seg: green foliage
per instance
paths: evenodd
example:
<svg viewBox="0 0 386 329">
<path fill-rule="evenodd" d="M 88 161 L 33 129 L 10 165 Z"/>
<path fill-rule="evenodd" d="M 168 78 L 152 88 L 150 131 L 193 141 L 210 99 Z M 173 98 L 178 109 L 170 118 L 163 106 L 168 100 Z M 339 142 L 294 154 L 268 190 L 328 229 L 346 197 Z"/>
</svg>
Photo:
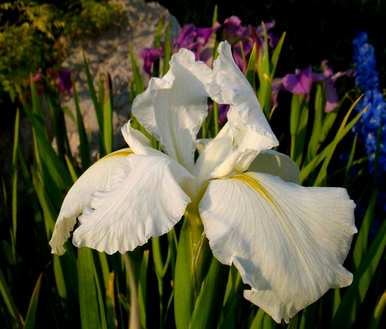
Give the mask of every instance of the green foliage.
<svg viewBox="0 0 386 329">
<path fill-rule="evenodd" d="M 109 0 L 100 1 L 92 0 L 63 1 L 62 3 L 55 5 L 48 0 L 40 4 L 35 1 L 21 0 L 0 3 L 1 24 L 0 29 L 0 95 L 7 92 L 14 101 L 19 92 L 25 94 L 25 89 L 28 85 L 30 77 L 40 72 L 44 73 L 47 69 L 57 65 L 64 57 L 70 41 L 92 36 L 108 28 L 112 25 L 119 23 L 121 15 L 121 8 Z"/>
</svg>

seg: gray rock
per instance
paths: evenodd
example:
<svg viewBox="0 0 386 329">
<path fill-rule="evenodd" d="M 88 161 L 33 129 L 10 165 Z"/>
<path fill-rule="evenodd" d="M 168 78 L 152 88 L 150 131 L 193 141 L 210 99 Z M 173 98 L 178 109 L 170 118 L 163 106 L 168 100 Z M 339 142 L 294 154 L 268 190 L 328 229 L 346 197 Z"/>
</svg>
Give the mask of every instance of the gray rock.
<svg viewBox="0 0 386 329">
<path fill-rule="evenodd" d="M 129 47 L 138 55 L 141 49 L 152 46 L 156 27 L 160 19 L 171 22 L 172 33 L 177 33 L 179 28 L 178 22 L 167 10 L 157 3 L 146 3 L 142 0 L 114 0 L 122 7 L 125 18 L 119 26 L 115 26 L 90 40 L 83 40 L 72 46 L 68 56 L 61 65 L 72 70 L 72 79 L 76 82 L 80 100 L 80 104 L 86 129 L 91 138 L 92 148 L 95 154 L 98 145 L 97 138 L 98 126 L 92 101 L 88 93 L 86 78 L 83 67 L 83 52 L 88 60 L 96 82 L 105 73 L 111 74 L 114 110 L 113 116 L 114 138 L 114 147 L 123 146 L 123 140 L 120 135 L 119 129 L 127 120 L 130 109 L 129 98 L 129 82 L 131 78 L 131 69 L 128 54 Z M 71 116 L 67 116 L 66 123 L 70 145 L 74 155 L 78 154 L 79 140 L 76 123 Z M 63 99 L 62 105 L 68 108 L 75 114 L 75 107 L 72 97 Z M 136 58 L 141 66 L 140 58 Z"/>
</svg>

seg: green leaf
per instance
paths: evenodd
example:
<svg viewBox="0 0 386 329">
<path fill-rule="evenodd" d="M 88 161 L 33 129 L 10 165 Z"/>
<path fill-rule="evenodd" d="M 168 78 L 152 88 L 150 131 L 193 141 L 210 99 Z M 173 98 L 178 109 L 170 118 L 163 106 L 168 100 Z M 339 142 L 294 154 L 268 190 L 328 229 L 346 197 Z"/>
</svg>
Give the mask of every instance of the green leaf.
<svg viewBox="0 0 386 329">
<path fill-rule="evenodd" d="M 78 255 L 77 263 L 78 271 L 78 281 L 79 301 L 81 325 L 81 329 L 102 329 L 99 313 L 98 294 L 95 281 L 95 267 L 91 250 L 87 248 L 78 248 Z"/>
<path fill-rule="evenodd" d="M 354 160 L 356 149 L 358 138 L 358 137 L 359 136 L 355 135 L 347 162 L 345 169 L 345 174 L 344 185 L 347 186 L 349 185 L 349 181 L 351 180 L 351 170 L 354 164 Z"/>
<path fill-rule="evenodd" d="M 131 65 L 132 72 L 131 93 L 131 98 L 134 99 L 134 97 L 141 93 L 145 90 L 145 87 L 143 79 L 138 65 L 132 50 L 131 52 L 130 50 L 129 54 Z"/>
<path fill-rule="evenodd" d="M 118 324 L 117 316 L 116 314 L 115 293 L 114 289 L 115 281 L 115 272 L 110 272 L 108 278 L 108 282 L 106 288 L 106 316 L 107 320 L 108 328 L 116 328 Z"/>
<path fill-rule="evenodd" d="M 214 7 L 213 13 L 212 16 L 212 26 L 214 26 L 218 21 L 218 7 L 217 3 Z"/>
<path fill-rule="evenodd" d="M 0 295 L 5 305 L 7 310 L 12 317 L 19 322 L 19 324 L 23 323 L 23 320 L 17 308 L 10 291 L 8 287 L 9 287 L 8 283 L 7 283 L 1 270 L 0 268 Z"/>
<path fill-rule="evenodd" d="M 208 259 L 208 248 L 207 241 L 204 236 L 202 224 L 197 210 L 192 204 L 188 209 L 185 215 L 183 225 L 180 233 L 177 252 L 177 256 L 174 283 L 174 312 L 177 329 L 185 329 L 189 327 L 190 321 L 194 306 L 194 301 L 199 292 L 206 268 Z"/>
<path fill-rule="evenodd" d="M 142 260 L 139 273 L 138 294 L 138 298 L 140 317 L 141 328 L 146 328 L 147 315 L 146 308 L 147 285 L 147 280 L 148 276 L 147 274 L 148 270 L 149 256 L 149 251 L 145 250 L 143 254 Z"/>
<path fill-rule="evenodd" d="M 370 324 L 369 329 L 377 329 L 379 326 L 382 318 L 386 303 L 386 290 L 381 296 L 374 310 L 372 318 Z"/>
<path fill-rule="evenodd" d="M 67 168 L 71 177 L 73 183 L 74 182 L 77 180 L 78 176 L 72 163 L 71 162 L 71 161 L 67 155 L 65 155 L 65 162 L 67 166 Z"/>
<path fill-rule="evenodd" d="M 83 58 L 84 68 L 86 76 L 88 91 L 93 103 L 98 123 L 99 129 L 101 131 L 103 131 L 103 120 L 102 107 L 99 101 L 98 100 L 96 91 L 94 85 L 94 80 L 91 73 L 88 60 L 87 59 L 83 53 Z"/>
<path fill-rule="evenodd" d="M 72 181 L 63 163 L 58 156 L 52 146 L 48 139 L 45 126 L 40 120 L 39 116 L 25 109 L 26 114 L 28 119 L 32 125 L 33 129 L 35 145 L 34 146 L 34 151 L 36 156 L 36 160 L 39 168 L 45 168 L 42 170 L 46 170 L 54 182 L 56 187 L 62 190 L 64 190 L 70 185 Z"/>
<path fill-rule="evenodd" d="M 256 43 L 254 43 L 249 59 L 245 75 L 247 79 L 252 86 L 254 90 L 256 89 L 255 72 L 256 72 L 257 60 L 257 47 Z"/>
<path fill-rule="evenodd" d="M 313 328 L 317 317 L 318 303 L 313 303 L 315 304 L 312 304 L 305 309 L 303 310 L 300 322 L 299 329 L 306 329 Z"/>
<path fill-rule="evenodd" d="M 63 270 L 61 262 L 61 259 L 57 256 L 53 256 L 53 265 L 55 280 L 57 292 L 60 297 L 64 299 L 66 299 L 68 294 L 67 292 L 66 283 L 66 279 Z"/>
<path fill-rule="evenodd" d="M 105 309 L 104 302 L 104 297 L 102 293 L 101 284 L 99 278 L 98 273 L 95 267 L 94 268 L 94 273 L 95 285 L 97 293 L 97 297 L 99 310 L 100 320 L 100 328 L 103 329 L 107 329 L 107 325 Z"/>
<path fill-rule="evenodd" d="M 354 103 L 346 114 L 339 128 L 337 133 L 334 138 L 315 158 L 302 168 L 300 174 L 300 179 L 302 183 L 323 161 L 327 160 L 324 170 L 320 175 L 319 180 L 323 179 L 326 175 L 326 169 L 333 155 L 336 148 L 339 143 L 346 135 L 352 128 L 360 118 L 365 111 L 358 113 L 348 124 L 347 122 L 349 117 L 356 105 L 359 99 L 354 102 Z"/>
<path fill-rule="evenodd" d="M 360 229 L 355 244 L 353 254 L 353 258 L 354 268 L 358 269 L 363 259 L 363 257 L 368 247 L 368 237 L 371 226 L 375 213 L 375 209 L 377 198 L 377 194 L 378 196 L 377 190 L 374 190 L 371 195 Z"/>
<path fill-rule="evenodd" d="M 290 154 L 292 159 L 300 166 L 303 158 L 304 150 L 305 139 L 307 127 L 308 119 L 308 113 L 309 111 L 308 106 L 308 102 L 305 96 L 301 95 L 293 95 L 291 103 L 290 124 L 291 144 L 291 150 Z"/>
<path fill-rule="evenodd" d="M 81 112 L 80 107 L 79 97 L 76 86 L 77 85 L 73 84 L 73 89 L 74 101 L 76 112 L 76 119 L 79 137 L 79 149 L 81 161 L 83 169 L 84 169 L 88 168 L 91 164 L 90 152 L 90 148 L 88 139 Z"/>
<path fill-rule="evenodd" d="M 103 131 L 104 149 L 107 155 L 112 152 L 113 145 L 113 121 L 112 123 L 113 115 L 112 93 L 111 86 L 111 79 L 108 74 L 104 82 L 104 86 L 103 91 L 104 89 L 103 106 Z"/>
<path fill-rule="evenodd" d="M 162 67 L 162 75 L 165 75 L 169 69 L 169 62 L 172 54 L 171 35 L 171 30 L 170 25 L 169 23 L 166 27 L 166 29 L 164 37 L 163 58 Z"/>
<path fill-rule="evenodd" d="M 161 46 L 161 41 L 163 36 L 164 30 L 165 21 L 164 23 L 164 17 L 161 17 L 158 22 L 156 28 L 154 36 L 154 43 L 153 43 L 155 48 L 160 48 Z"/>
<path fill-rule="evenodd" d="M 275 323 L 269 315 L 264 312 L 261 308 L 259 308 L 253 321 L 250 327 L 250 329 L 272 329 L 276 327 L 276 325 Z"/>
<path fill-rule="evenodd" d="M 269 55 L 268 37 L 265 25 L 263 22 L 264 38 L 263 45 L 261 46 L 260 51 L 257 58 L 257 70 L 259 82 L 259 88 L 257 93 L 257 97 L 261 105 L 262 110 L 266 115 L 269 113 L 271 104 L 272 85 L 271 66 Z"/>
<path fill-rule="evenodd" d="M 341 329 L 350 328 L 355 321 L 358 314 L 359 307 L 366 297 L 370 284 L 375 273 L 382 258 L 386 244 L 386 221 L 383 221 L 382 225 L 379 227 L 378 232 L 369 249 L 364 256 L 357 272 L 355 273 L 353 282 L 344 295 L 341 303 L 332 321 L 332 328 Z"/>
<path fill-rule="evenodd" d="M 214 258 L 212 258 L 208 273 L 201 286 L 200 292 L 196 300 L 190 324 L 190 329 L 201 328 L 214 328 L 218 320 L 219 313 L 221 308 L 225 290 L 226 280 L 223 279 L 227 272 L 227 268 L 221 264 Z"/>
<path fill-rule="evenodd" d="M 243 284 L 240 275 L 237 270 L 233 265 L 229 270 L 228 279 L 224 298 L 223 305 L 221 312 L 221 316 L 220 323 L 218 327 L 220 329 L 232 329 L 236 327 L 237 321 L 237 315 L 241 304 L 243 289 Z"/>
<path fill-rule="evenodd" d="M 50 200 L 47 196 L 45 192 L 42 180 L 38 173 L 39 172 L 33 172 L 32 180 L 35 192 L 37 197 L 38 197 L 39 203 L 43 211 L 43 216 L 46 235 L 47 240 L 49 240 L 52 234 L 55 223 L 54 216 L 55 212 L 52 204 Z"/>
<path fill-rule="evenodd" d="M 18 199 L 18 158 L 17 156 L 19 148 L 19 141 L 20 119 L 20 112 L 18 108 L 15 115 L 14 134 L 13 142 L 12 163 L 12 169 L 13 167 L 12 174 L 12 231 L 13 253 L 13 257 L 16 258 L 16 252 L 17 230 L 17 221 Z"/>
<path fill-rule="evenodd" d="M 26 317 L 25 318 L 24 329 L 31 329 L 35 328 L 35 322 L 37 309 L 38 305 L 40 289 L 41 285 L 42 278 L 42 274 L 40 274 L 38 279 L 35 285 L 30 301 Z"/>
<path fill-rule="evenodd" d="M 351 121 L 351 122 L 347 124 L 348 119 L 353 110 L 356 106 L 358 99 L 351 107 L 344 118 L 341 125 L 338 130 L 337 134 L 331 144 L 331 148 L 328 152 L 324 160 L 321 168 L 315 181 L 314 185 L 319 186 L 326 182 L 327 174 L 327 170 L 330 162 L 334 154 L 336 148 L 338 144 L 343 138 L 352 128 L 355 124 L 360 118 L 364 112 L 363 110 L 355 116 Z"/>
<path fill-rule="evenodd" d="M 131 260 L 127 254 L 122 255 L 126 271 L 128 285 L 130 292 L 130 308 L 129 325 L 129 329 L 140 329 L 140 321 L 139 306 L 137 286 L 137 281 L 135 275 L 134 267 Z"/>
<path fill-rule="evenodd" d="M 323 117 L 324 111 L 325 99 L 323 90 L 322 86 L 319 82 L 316 87 L 314 119 L 312 131 L 310 139 L 308 146 L 307 158 L 307 162 L 313 159 L 316 155 L 320 145 L 324 141 L 321 139 L 322 131 Z"/>
<path fill-rule="evenodd" d="M 284 32 L 278 42 L 273 52 L 271 60 L 271 78 L 273 79 L 275 75 L 278 62 L 280 54 L 281 54 L 282 46 L 283 46 L 286 35 L 286 32 Z"/>
</svg>

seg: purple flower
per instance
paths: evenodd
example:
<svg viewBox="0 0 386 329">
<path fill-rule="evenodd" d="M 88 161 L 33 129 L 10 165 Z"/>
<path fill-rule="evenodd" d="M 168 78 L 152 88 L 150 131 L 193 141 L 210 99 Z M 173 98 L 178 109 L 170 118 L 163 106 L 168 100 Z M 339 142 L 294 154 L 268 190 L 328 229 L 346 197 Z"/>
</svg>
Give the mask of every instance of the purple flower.
<svg viewBox="0 0 386 329">
<path fill-rule="evenodd" d="M 209 41 L 212 34 L 221 26 L 217 23 L 212 27 L 198 28 L 191 24 L 183 26 L 174 43 L 174 49 L 177 50 L 181 48 L 186 48 L 194 52 L 198 60 L 207 61 L 212 57 L 212 49 L 207 47 Z"/>
<path fill-rule="evenodd" d="M 282 86 L 288 91 L 294 94 L 299 95 L 306 95 L 310 93 L 313 81 L 312 72 L 311 66 L 310 66 L 303 70 L 296 70 L 294 74 L 286 74 L 282 80 Z"/>
<path fill-rule="evenodd" d="M 227 115 L 230 106 L 226 104 L 219 104 L 219 122 L 220 126 L 222 126 L 226 123 L 227 119 Z"/>
<path fill-rule="evenodd" d="M 323 60 L 321 64 L 322 72 L 321 74 L 313 74 L 313 81 L 323 81 L 325 86 L 326 103 L 325 108 L 325 112 L 332 112 L 338 106 L 339 99 L 335 85 L 336 80 L 341 77 L 346 76 L 352 76 L 352 71 L 350 70 L 347 71 L 334 73 L 332 69 L 328 64 L 327 60 Z"/>
<path fill-rule="evenodd" d="M 58 88 L 60 93 L 70 95 L 72 91 L 72 84 L 71 75 L 71 71 L 67 69 L 61 69 L 58 71 L 57 78 L 57 82 Z"/>
<path fill-rule="evenodd" d="M 339 98 L 335 87 L 335 83 L 338 78 L 345 76 L 353 76 L 351 71 L 340 72 L 334 73 L 330 66 L 329 67 L 326 60 L 321 62 L 322 73 L 313 73 L 311 66 L 310 66 L 303 70 L 296 70 L 294 74 L 287 74 L 281 79 L 275 79 L 272 84 L 272 101 L 274 105 L 277 105 L 277 98 L 279 91 L 283 89 L 297 95 L 309 95 L 311 91 L 312 85 L 315 82 L 323 82 L 325 87 L 325 93 L 326 99 L 325 112 L 331 112 L 338 106 Z"/>
<path fill-rule="evenodd" d="M 224 20 L 223 29 L 225 39 L 229 41 L 231 43 L 235 42 L 243 38 L 247 37 L 248 33 L 248 29 L 246 27 L 242 26 L 241 21 L 237 16 L 232 16 Z"/>
<path fill-rule="evenodd" d="M 150 77 L 152 73 L 152 68 L 155 61 L 161 58 L 162 54 L 162 48 L 145 48 L 141 50 L 140 55 L 143 61 L 143 68 L 146 73 L 147 73 Z"/>
</svg>

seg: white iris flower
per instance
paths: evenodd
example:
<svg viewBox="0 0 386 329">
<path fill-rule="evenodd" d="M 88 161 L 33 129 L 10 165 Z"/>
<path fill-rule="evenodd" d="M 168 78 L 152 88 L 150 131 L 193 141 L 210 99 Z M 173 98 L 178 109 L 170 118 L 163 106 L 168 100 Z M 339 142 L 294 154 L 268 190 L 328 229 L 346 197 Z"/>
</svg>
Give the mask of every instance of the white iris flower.
<svg viewBox="0 0 386 329">
<path fill-rule="evenodd" d="M 197 207 L 213 254 L 221 263 L 236 266 L 244 283 L 252 287 L 244 292 L 244 297 L 270 314 L 275 321 L 288 320 L 296 313 L 322 296 L 329 288 L 344 287 L 351 284 L 353 275 L 342 266 L 349 250 L 353 234 L 357 232 L 354 222 L 354 204 L 344 188 L 304 187 L 296 184 L 299 172 L 297 166 L 285 155 L 272 150 L 278 142 L 261 110 L 253 90 L 234 62 L 229 44 L 224 42 L 219 45 L 219 55 L 212 69 L 202 62 L 195 61 L 194 54 L 184 48 L 172 57 L 169 72 L 162 78 L 152 78 L 147 89 L 134 100 L 132 112 L 141 124 L 158 139 L 165 153 L 152 149 L 146 137 L 126 124 L 121 131 L 130 148 L 115 152 L 97 162 L 80 177 L 65 197 L 50 243 L 54 254 L 63 254 L 65 244 L 78 219 L 79 223 L 73 234 L 73 244 L 78 247 L 86 246 L 110 254 L 117 252 L 124 253 L 146 243 L 150 237 L 159 236 L 169 231 L 182 217 L 189 204 Z M 196 136 L 207 114 L 207 97 L 221 104 L 229 104 L 228 122 L 214 139 L 199 142 Z M 201 151 L 196 161 L 194 156 L 196 148 Z"/>
</svg>

